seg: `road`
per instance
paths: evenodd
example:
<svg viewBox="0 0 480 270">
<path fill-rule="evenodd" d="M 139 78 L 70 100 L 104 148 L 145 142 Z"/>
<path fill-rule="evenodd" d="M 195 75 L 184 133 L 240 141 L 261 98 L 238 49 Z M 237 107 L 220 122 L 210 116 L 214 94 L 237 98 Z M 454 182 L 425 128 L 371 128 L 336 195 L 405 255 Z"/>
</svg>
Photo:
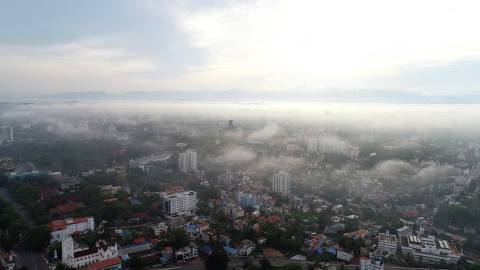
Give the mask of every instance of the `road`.
<svg viewBox="0 0 480 270">
<path fill-rule="evenodd" d="M 48 264 L 45 258 L 41 252 L 35 252 L 26 250 L 20 246 L 15 250 L 17 263 L 17 267 L 25 267 L 30 270 L 49 270 Z M 33 228 L 35 224 L 34 220 L 30 217 L 29 213 L 25 210 L 23 206 L 18 203 L 5 188 L 0 188 L 0 197 L 11 205 L 20 217 L 25 223 L 28 227 Z"/>
<path fill-rule="evenodd" d="M 25 210 L 23 206 L 17 203 L 16 201 L 5 188 L 0 188 L 0 197 L 7 202 L 12 205 L 12 206 L 25 223 L 25 224 L 31 228 L 35 225 L 35 224 L 34 220 L 30 217 L 29 213 Z"/>
</svg>

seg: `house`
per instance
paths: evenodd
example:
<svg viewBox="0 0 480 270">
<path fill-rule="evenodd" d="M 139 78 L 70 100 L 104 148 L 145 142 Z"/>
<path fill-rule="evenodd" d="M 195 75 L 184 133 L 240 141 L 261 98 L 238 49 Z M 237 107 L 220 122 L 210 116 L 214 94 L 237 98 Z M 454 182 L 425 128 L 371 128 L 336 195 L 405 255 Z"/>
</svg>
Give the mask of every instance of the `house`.
<svg viewBox="0 0 480 270">
<path fill-rule="evenodd" d="M 80 181 L 79 180 L 75 178 L 70 176 L 64 175 L 60 172 L 54 172 L 48 174 L 57 182 L 58 188 L 60 191 L 65 192 L 71 192 L 78 191 L 79 189 L 79 185 Z"/>
<path fill-rule="evenodd" d="M 334 223 L 336 224 L 329 225 L 325 227 L 324 232 L 326 234 L 335 234 L 341 231 L 345 230 L 346 226 L 342 223 Z"/>
<path fill-rule="evenodd" d="M 66 237 L 78 233 L 83 233 L 94 230 L 94 217 L 81 217 L 79 218 L 68 218 L 64 220 L 55 220 L 48 224 L 48 228 L 50 229 L 51 233 L 51 243 L 58 241 L 62 241 Z"/>
<path fill-rule="evenodd" d="M 343 236 L 353 239 L 365 239 L 368 235 L 368 231 L 366 230 L 360 229 L 362 230 L 359 230 L 347 233 L 344 233 Z"/>
<path fill-rule="evenodd" d="M 157 260 L 160 256 L 159 252 L 155 249 L 151 243 L 144 238 L 140 237 L 135 239 L 132 244 L 123 247 L 118 251 L 123 260 L 127 265 L 132 258 L 136 258 L 140 260 L 145 263 L 151 263 Z"/>
<path fill-rule="evenodd" d="M 180 249 L 175 252 L 175 257 L 177 261 L 185 261 L 193 259 L 198 257 L 198 248 L 195 243 L 191 242 L 185 247 Z"/>
<path fill-rule="evenodd" d="M 237 252 L 236 256 L 248 256 L 254 251 L 256 247 L 255 243 L 248 239 L 242 239 L 238 245 L 236 245 Z"/>
<path fill-rule="evenodd" d="M 66 204 L 59 205 L 54 208 L 53 208 L 48 211 L 52 214 L 56 214 L 61 215 L 69 214 L 80 208 L 84 207 L 84 205 L 80 203 L 70 202 L 69 202 Z"/>
</svg>

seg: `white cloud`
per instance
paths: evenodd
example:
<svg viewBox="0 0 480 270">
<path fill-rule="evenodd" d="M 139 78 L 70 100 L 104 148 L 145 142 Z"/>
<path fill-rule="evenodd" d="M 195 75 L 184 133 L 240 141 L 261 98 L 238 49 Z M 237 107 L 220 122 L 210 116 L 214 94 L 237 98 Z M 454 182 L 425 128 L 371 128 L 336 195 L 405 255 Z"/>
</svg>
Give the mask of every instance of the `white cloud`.
<svg viewBox="0 0 480 270">
<path fill-rule="evenodd" d="M 208 52 L 209 63 L 192 76 L 201 83 L 214 82 L 221 85 L 231 83 L 242 88 L 265 89 L 289 89 L 300 85 L 312 88 L 333 86 L 340 87 L 358 87 L 357 83 L 366 83 L 370 80 L 398 72 L 407 67 L 443 64 L 460 59 L 480 56 L 480 36 L 475 34 L 480 21 L 476 11 L 480 8 L 479 1 L 387 1 L 383 0 L 349 1 L 300 1 L 258 1 L 230 2 L 223 6 L 215 6 L 209 9 L 186 9 L 178 11 L 179 21 L 190 36 L 194 45 Z"/>
<path fill-rule="evenodd" d="M 109 90 L 128 89 L 139 85 L 137 81 L 141 74 L 155 70 L 156 64 L 150 60 L 141 58 L 125 50 L 118 48 L 106 47 L 101 40 L 89 40 L 44 47 L 20 46 L 0 46 L 0 58 L 2 62 L 0 69 L 0 84 L 4 90 L 15 89 L 19 90 L 27 89 L 67 91 L 78 90 Z"/>
</svg>

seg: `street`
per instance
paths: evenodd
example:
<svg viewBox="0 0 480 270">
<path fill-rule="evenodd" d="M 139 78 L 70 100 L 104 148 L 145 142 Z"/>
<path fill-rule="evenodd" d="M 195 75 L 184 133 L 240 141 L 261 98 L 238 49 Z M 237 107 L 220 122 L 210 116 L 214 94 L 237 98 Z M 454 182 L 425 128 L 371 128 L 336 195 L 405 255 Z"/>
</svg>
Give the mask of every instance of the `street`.
<svg viewBox="0 0 480 270">
<path fill-rule="evenodd" d="M 26 250 L 21 246 L 15 249 L 17 263 L 18 263 L 17 267 L 26 267 L 27 269 L 40 270 L 48 270 L 49 268 L 47 262 L 45 258 L 41 252 L 34 252 Z M 12 205 L 12 206 L 28 227 L 32 228 L 35 224 L 34 220 L 30 216 L 28 212 L 19 204 L 15 200 L 5 188 L 0 188 L 0 197 L 7 202 Z"/>
</svg>

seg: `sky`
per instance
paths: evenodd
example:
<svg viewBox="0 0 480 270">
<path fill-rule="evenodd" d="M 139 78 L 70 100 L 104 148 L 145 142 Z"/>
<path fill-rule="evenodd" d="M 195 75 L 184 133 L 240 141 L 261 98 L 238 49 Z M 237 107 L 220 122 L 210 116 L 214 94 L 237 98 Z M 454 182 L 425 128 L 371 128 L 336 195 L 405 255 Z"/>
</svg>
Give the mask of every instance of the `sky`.
<svg viewBox="0 0 480 270">
<path fill-rule="evenodd" d="M 266 91 L 320 91 L 324 89 L 399 89 L 430 95 L 480 94 L 480 37 L 478 33 L 480 1 L 457 0 L 453 1 L 433 0 L 412 1 L 368 0 L 305 1 L 289 0 L 255 1 L 205 0 L 170 1 L 74 0 L 16 1 L 0 0 L 0 96 L 33 96 L 73 91 L 101 91 L 112 92 L 205 90 Z"/>
</svg>

